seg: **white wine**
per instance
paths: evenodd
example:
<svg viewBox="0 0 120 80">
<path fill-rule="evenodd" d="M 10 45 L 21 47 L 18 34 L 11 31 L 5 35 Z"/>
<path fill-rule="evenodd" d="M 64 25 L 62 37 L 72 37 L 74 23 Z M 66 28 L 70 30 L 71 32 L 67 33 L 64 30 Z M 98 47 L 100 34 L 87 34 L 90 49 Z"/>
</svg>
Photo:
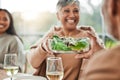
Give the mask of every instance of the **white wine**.
<svg viewBox="0 0 120 80">
<path fill-rule="evenodd" d="M 17 74 L 18 70 L 18 67 L 16 66 L 10 66 L 8 67 L 4 67 L 4 68 L 7 73 L 7 75 L 11 76 L 15 74 Z"/>
<path fill-rule="evenodd" d="M 63 76 L 63 72 L 47 72 L 46 75 L 47 73 L 47 78 L 50 80 L 62 80 Z"/>
</svg>

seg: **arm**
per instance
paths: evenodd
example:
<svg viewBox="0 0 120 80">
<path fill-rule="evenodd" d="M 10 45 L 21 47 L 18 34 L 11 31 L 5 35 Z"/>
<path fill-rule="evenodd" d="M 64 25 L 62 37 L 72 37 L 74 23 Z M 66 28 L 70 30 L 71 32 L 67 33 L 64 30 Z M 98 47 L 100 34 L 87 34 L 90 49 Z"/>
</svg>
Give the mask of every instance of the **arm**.
<svg viewBox="0 0 120 80">
<path fill-rule="evenodd" d="M 30 52 L 31 53 L 27 55 L 27 58 L 29 62 L 32 66 L 32 67 L 38 69 L 36 68 L 40 68 L 39 67 L 44 60 L 45 60 L 47 56 L 47 52 L 41 47 L 41 43 L 40 45 L 35 47 L 34 45 L 34 48 L 31 48 Z"/>
<path fill-rule="evenodd" d="M 27 58 L 29 62 L 32 66 L 33 67 L 37 69 L 38 68 L 39 68 L 42 63 L 47 57 L 49 55 L 50 55 L 47 50 L 44 46 L 44 44 L 46 44 L 47 39 L 49 39 L 53 34 L 53 29 L 52 29 L 42 38 L 43 39 L 38 42 L 37 41 L 37 45 L 31 47 L 30 54 L 28 54 Z"/>
</svg>

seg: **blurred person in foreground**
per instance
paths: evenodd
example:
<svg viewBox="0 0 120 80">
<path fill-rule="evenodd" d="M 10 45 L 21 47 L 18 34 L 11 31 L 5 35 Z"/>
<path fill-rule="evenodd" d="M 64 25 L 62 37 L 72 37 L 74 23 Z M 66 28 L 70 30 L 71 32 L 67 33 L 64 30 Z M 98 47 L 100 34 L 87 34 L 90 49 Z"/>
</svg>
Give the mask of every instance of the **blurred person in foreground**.
<svg viewBox="0 0 120 80">
<path fill-rule="evenodd" d="M 23 72 L 24 71 L 25 57 L 23 53 L 23 46 L 21 38 L 17 35 L 15 30 L 14 25 L 13 19 L 11 14 L 8 10 L 4 9 L 1 9 L 0 7 L 0 80 L 6 76 L 5 74 L 6 74 L 3 68 L 4 60 L 4 58 L 5 54 L 14 53 L 18 55 L 18 63 L 20 70 L 19 68 L 19 72 Z"/>
<path fill-rule="evenodd" d="M 63 80 L 78 80 L 78 78 L 81 73 L 81 67 L 83 60 L 83 58 L 89 58 L 93 54 L 98 51 L 104 48 L 103 44 L 98 37 L 95 32 L 93 28 L 91 27 L 81 26 L 77 26 L 80 18 L 80 4 L 78 0 L 58 0 L 57 7 L 57 14 L 56 14 L 58 19 L 61 23 L 61 26 L 55 26 L 51 28 L 51 29 L 42 39 L 37 45 L 32 47 L 31 49 L 31 53 L 32 54 L 28 55 L 28 61 L 31 63 L 32 67 L 36 69 L 36 70 L 35 74 L 38 75 L 42 76 L 46 76 L 46 61 L 47 57 L 51 56 L 52 55 L 57 57 L 61 57 L 62 59 L 64 71 L 64 75 Z M 50 54 L 52 53 L 48 48 L 47 40 L 53 37 L 53 35 L 58 35 L 60 37 L 67 37 L 78 38 L 89 37 L 91 42 L 91 48 L 88 52 L 79 54 L 74 53 L 72 54 Z"/>
<path fill-rule="evenodd" d="M 107 49 L 109 50 L 102 51 L 99 53 L 98 53 L 92 57 L 87 66 L 84 73 L 84 77 L 83 80 L 120 80 L 120 44 L 118 44 L 118 45 L 112 48 L 113 49 Z M 115 38 L 118 40 L 120 40 L 120 0 L 103 0 L 102 11 L 102 15 L 103 13 L 104 20 L 107 25 L 108 32 Z"/>
</svg>

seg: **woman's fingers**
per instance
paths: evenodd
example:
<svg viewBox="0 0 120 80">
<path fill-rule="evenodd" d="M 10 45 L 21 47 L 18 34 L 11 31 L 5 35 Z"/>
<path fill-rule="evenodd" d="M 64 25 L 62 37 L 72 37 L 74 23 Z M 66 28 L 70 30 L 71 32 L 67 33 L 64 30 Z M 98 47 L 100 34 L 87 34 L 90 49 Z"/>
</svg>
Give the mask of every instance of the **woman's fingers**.
<svg viewBox="0 0 120 80">
<path fill-rule="evenodd" d="M 50 49 L 49 44 L 49 40 L 47 38 L 46 42 L 46 46 L 47 46 L 48 53 L 53 54 L 53 53 Z"/>
<path fill-rule="evenodd" d="M 91 48 L 90 51 L 84 53 L 78 54 L 74 57 L 78 59 L 79 58 L 83 58 L 87 59 L 91 57 L 93 53 L 93 50 Z"/>
<path fill-rule="evenodd" d="M 78 59 L 80 58 L 84 58 L 86 59 L 90 58 L 91 54 L 87 53 L 81 53 L 83 54 L 78 54 L 74 57 Z"/>
<path fill-rule="evenodd" d="M 52 50 L 51 52 L 50 50 L 48 46 L 50 46 L 48 44 L 48 40 L 46 40 L 43 42 L 43 46 L 47 53 L 48 51 L 49 54 L 53 54 Z"/>
</svg>

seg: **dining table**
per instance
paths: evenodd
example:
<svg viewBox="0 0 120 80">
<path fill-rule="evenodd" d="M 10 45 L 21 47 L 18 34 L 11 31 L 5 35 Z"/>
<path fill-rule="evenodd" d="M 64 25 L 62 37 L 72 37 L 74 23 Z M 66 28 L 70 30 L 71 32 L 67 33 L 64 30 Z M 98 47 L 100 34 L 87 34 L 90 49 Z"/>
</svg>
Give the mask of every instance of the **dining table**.
<svg viewBox="0 0 120 80">
<path fill-rule="evenodd" d="M 23 73 L 17 73 L 17 74 L 13 76 L 13 80 L 47 80 L 47 78 L 40 76 L 35 76 L 31 74 Z M 2 80 L 10 80 L 10 77 L 7 77 Z"/>
</svg>

